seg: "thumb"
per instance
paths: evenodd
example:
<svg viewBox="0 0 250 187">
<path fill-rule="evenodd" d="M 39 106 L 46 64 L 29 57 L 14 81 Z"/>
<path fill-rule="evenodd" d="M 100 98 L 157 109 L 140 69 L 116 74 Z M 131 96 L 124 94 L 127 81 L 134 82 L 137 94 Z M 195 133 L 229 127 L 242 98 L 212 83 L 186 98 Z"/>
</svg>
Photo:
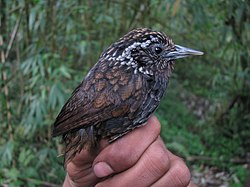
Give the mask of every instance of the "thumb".
<svg viewBox="0 0 250 187">
<path fill-rule="evenodd" d="M 156 140 L 160 133 L 160 124 L 158 120 L 155 116 L 151 116 L 146 125 L 143 126 L 134 130 L 123 137 L 108 145 L 102 149 L 98 156 L 95 159 L 93 163 L 93 170 L 96 176 L 100 178 L 108 176 L 112 174 L 121 172 L 131 167 L 136 163 L 147 148 Z"/>
</svg>

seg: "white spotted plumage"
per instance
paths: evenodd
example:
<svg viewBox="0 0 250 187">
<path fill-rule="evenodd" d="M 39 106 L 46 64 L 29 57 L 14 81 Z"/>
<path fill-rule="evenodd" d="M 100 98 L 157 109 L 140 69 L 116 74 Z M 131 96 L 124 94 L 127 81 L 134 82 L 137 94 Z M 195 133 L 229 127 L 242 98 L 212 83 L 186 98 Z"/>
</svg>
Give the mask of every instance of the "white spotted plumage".
<svg viewBox="0 0 250 187">
<path fill-rule="evenodd" d="M 146 48 L 152 43 L 158 42 L 158 40 L 156 37 L 150 36 L 150 40 L 146 40 L 145 42 L 135 42 L 129 46 L 125 49 L 123 51 L 118 57 L 115 57 L 116 53 L 117 55 L 117 51 L 114 51 L 113 55 L 111 57 L 108 53 L 104 58 L 109 61 L 114 61 L 116 62 L 111 64 L 115 66 L 119 64 L 120 64 L 120 67 L 125 66 L 129 66 L 125 69 L 128 70 L 131 68 L 135 69 L 134 70 L 134 74 L 137 74 L 138 72 L 142 73 L 146 75 L 153 75 L 153 71 L 145 69 L 146 68 L 139 67 L 137 62 L 133 58 L 131 55 L 131 51 L 134 49 L 139 48 L 145 49 Z"/>
</svg>

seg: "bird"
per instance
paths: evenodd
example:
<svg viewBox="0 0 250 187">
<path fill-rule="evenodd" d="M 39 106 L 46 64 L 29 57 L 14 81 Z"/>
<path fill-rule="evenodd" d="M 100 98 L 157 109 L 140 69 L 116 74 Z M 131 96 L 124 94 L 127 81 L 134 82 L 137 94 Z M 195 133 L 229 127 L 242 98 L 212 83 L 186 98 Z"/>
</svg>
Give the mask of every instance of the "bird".
<svg viewBox="0 0 250 187">
<path fill-rule="evenodd" d="M 62 108 L 53 125 L 52 132 L 52 137 L 61 136 L 65 144 L 64 157 L 64 163 L 67 164 L 83 149 L 96 150 L 101 139 L 106 139 L 111 143 L 120 138 L 134 129 L 144 125 L 159 105 L 160 101 L 166 90 L 169 82 L 169 78 L 173 70 L 173 66 L 176 59 L 182 58 L 193 55 L 203 55 L 203 52 L 189 48 L 174 44 L 171 38 L 164 33 L 147 28 L 138 28 L 132 30 L 112 44 L 101 54 L 99 59 L 95 65 L 91 68 L 85 77 Z"/>
</svg>

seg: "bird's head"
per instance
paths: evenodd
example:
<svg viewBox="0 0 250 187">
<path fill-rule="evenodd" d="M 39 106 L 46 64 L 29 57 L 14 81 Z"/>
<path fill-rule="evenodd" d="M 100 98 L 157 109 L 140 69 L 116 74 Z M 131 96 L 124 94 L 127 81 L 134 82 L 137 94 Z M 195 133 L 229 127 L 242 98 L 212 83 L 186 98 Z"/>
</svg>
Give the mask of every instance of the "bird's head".
<svg viewBox="0 0 250 187">
<path fill-rule="evenodd" d="M 162 32 L 153 31 L 144 27 L 139 29 L 135 29 L 131 31 L 125 35 L 112 45 L 103 53 L 101 57 L 109 61 L 110 65 L 120 66 L 124 66 L 128 69 L 132 68 L 135 74 L 140 73 L 151 76 L 159 71 L 172 70 L 172 66 L 175 59 L 187 57 L 193 55 L 201 55 L 204 53 L 199 51 L 177 45 L 175 45 L 171 39 Z"/>
</svg>

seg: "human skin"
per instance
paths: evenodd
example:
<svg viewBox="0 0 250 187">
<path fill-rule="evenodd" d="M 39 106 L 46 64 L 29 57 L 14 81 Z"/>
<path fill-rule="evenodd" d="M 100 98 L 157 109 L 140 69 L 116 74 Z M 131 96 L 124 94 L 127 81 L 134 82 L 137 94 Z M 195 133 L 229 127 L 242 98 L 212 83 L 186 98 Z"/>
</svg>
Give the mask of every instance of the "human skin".
<svg viewBox="0 0 250 187">
<path fill-rule="evenodd" d="M 121 138 L 110 144 L 105 140 L 101 140 L 99 153 L 91 154 L 88 150 L 84 149 L 78 154 L 75 157 L 66 167 L 67 173 L 63 186 L 66 187 L 75 186 L 73 187 L 82 186 L 87 186 L 85 187 L 93 186 L 100 187 L 105 186 L 114 187 L 118 186 L 123 187 L 131 186 L 144 187 L 150 186 L 155 187 L 187 187 L 196 186 L 190 183 L 190 177 L 191 177 L 189 169 L 181 158 L 174 155 L 166 148 L 160 136 L 160 124 L 158 120 L 154 115 L 148 121 L 146 125 L 136 129 Z"/>
</svg>

